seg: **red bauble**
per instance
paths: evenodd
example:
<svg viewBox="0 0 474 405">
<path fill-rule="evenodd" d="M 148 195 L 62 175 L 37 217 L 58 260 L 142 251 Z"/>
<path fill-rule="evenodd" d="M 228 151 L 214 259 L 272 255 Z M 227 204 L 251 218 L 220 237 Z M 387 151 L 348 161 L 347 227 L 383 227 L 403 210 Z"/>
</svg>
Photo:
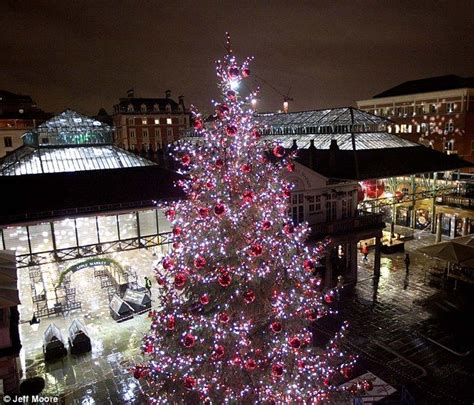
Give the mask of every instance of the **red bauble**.
<svg viewBox="0 0 474 405">
<path fill-rule="evenodd" d="M 203 294 L 200 298 L 200 303 L 203 305 L 207 305 L 210 301 L 209 295 L 207 294 Z"/>
<path fill-rule="evenodd" d="M 228 287 L 231 283 L 232 279 L 229 273 L 227 272 L 225 272 L 219 276 L 218 279 L 219 284 L 223 287 Z"/>
<path fill-rule="evenodd" d="M 254 197 L 254 193 L 251 191 L 245 191 L 243 194 L 243 201 L 249 203 L 251 203 L 252 202 Z"/>
<path fill-rule="evenodd" d="M 203 207 L 199 208 L 199 214 L 201 218 L 207 218 L 209 215 L 209 209 L 206 207 Z"/>
<path fill-rule="evenodd" d="M 325 386 L 329 386 L 330 384 L 330 379 L 327 377 L 323 379 L 323 383 Z"/>
<path fill-rule="evenodd" d="M 334 296 L 332 294 L 328 293 L 326 293 L 324 297 L 325 302 L 329 304 L 333 302 L 334 300 Z"/>
<path fill-rule="evenodd" d="M 289 338 L 288 342 L 291 347 L 295 349 L 299 349 L 301 346 L 301 341 L 299 337 L 298 336 L 294 336 L 290 338 Z"/>
<path fill-rule="evenodd" d="M 291 195 L 291 190 L 287 189 L 284 189 L 283 191 L 283 195 L 285 198 L 289 198 Z"/>
<path fill-rule="evenodd" d="M 373 385 L 372 381 L 368 380 L 364 380 L 362 384 L 363 384 L 363 390 L 367 392 L 372 390 L 373 389 Z"/>
<path fill-rule="evenodd" d="M 184 336 L 183 343 L 186 348 L 190 348 L 194 346 L 195 344 L 196 339 L 193 335 L 188 333 Z"/>
<path fill-rule="evenodd" d="M 373 199 L 378 198 L 384 193 L 385 189 L 385 184 L 383 180 L 370 180 L 362 182 L 362 186 L 364 189 L 367 196 L 368 197 Z"/>
<path fill-rule="evenodd" d="M 304 360 L 298 360 L 297 364 L 298 368 L 302 369 L 303 368 L 307 365 L 305 364 Z"/>
<path fill-rule="evenodd" d="M 263 252 L 263 247 L 262 245 L 257 243 L 257 244 L 252 245 L 250 249 L 250 255 L 251 255 L 255 257 L 261 256 Z"/>
<path fill-rule="evenodd" d="M 236 99 L 236 92 L 232 90 L 228 90 L 226 94 L 229 99 L 233 101 Z"/>
<path fill-rule="evenodd" d="M 305 312 L 305 316 L 307 320 L 313 321 L 317 320 L 317 312 L 312 309 L 306 309 Z"/>
<path fill-rule="evenodd" d="M 196 378 L 189 376 L 184 379 L 184 384 L 185 388 L 189 389 L 193 389 L 196 386 L 197 382 Z"/>
<path fill-rule="evenodd" d="M 249 290 L 243 294 L 244 301 L 248 304 L 253 303 L 251 302 L 255 301 L 256 297 L 255 292 L 254 294 L 253 290 Z"/>
<path fill-rule="evenodd" d="M 175 275 L 174 284 L 177 289 L 181 289 L 185 286 L 187 279 L 187 277 L 185 273 L 181 272 Z"/>
<path fill-rule="evenodd" d="M 188 166 L 190 164 L 191 160 L 190 156 L 187 154 L 186 154 L 182 156 L 181 161 L 184 166 Z"/>
<path fill-rule="evenodd" d="M 200 256 L 198 256 L 194 261 L 194 266 L 199 269 L 200 268 L 204 267 L 206 265 L 206 261 L 204 257 Z"/>
<path fill-rule="evenodd" d="M 138 366 L 137 365 L 134 369 L 134 370 L 133 374 L 134 378 L 139 379 L 143 376 L 142 373 L 142 368 Z"/>
<path fill-rule="evenodd" d="M 289 223 L 287 224 L 283 227 L 283 232 L 288 235 L 289 234 L 293 234 L 294 232 L 294 228 L 293 224 Z"/>
<path fill-rule="evenodd" d="M 252 131 L 252 136 L 257 139 L 259 139 L 261 137 L 261 133 L 259 129 L 257 128 L 253 128 Z"/>
<path fill-rule="evenodd" d="M 230 318 L 228 314 L 229 313 L 223 312 L 218 315 L 218 319 L 220 323 L 227 324 L 229 322 Z"/>
<path fill-rule="evenodd" d="M 404 195 L 405 194 L 401 191 L 399 190 L 395 192 L 394 196 L 397 201 L 401 201 L 403 199 Z"/>
<path fill-rule="evenodd" d="M 165 213 L 166 216 L 169 221 L 173 221 L 175 217 L 176 211 L 174 209 L 170 208 L 171 209 L 168 209 Z"/>
<path fill-rule="evenodd" d="M 229 67 L 228 73 L 231 78 L 235 78 L 239 76 L 240 71 L 239 68 L 235 67 L 231 67 L 230 69 Z"/>
<path fill-rule="evenodd" d="M 266 220 L 262 222 L 262 229 L 266 231 L 271 229 L 272 225 L 270 221 Z"/>
<path fill-rule="evenodd" d="M 223 167 L 224 163 L 222 159 L 218 158 L 217 160 L 216 158 L 215 164 L 216 168 L 220 168 L 219 169 Z"/>
<path fill-rule="evenodd" d="M 177 242 L 173 242 L 172 246 L 174 250 L 175 249 L 176 250 L 180 248 L 181 247 L 181 243 L 176 241 Z"/>
<path fill-rule="evenodd" d="M 272 332 L 276 333 L 280 333 L 282 330 L 282 324 L 280 322 L 276 321 L 271 323 L 270 327 L 272 331 Z"/>
<path fill-rule="evenodd" d="M 228 113 L 229 112 L 229 108 L 226 104 L 222 104 L 217 107 L 217 112 L 220 117 L 222 117 Z"/>
<path fill-rule="evenodd" d="M 294 172 L 295 168 L 295 164 L 292 162 L 288 162 L 290 163 L 287 163 L 286 167 L 289 172 Z"/>
<path fill-rule="evenodd" d="M 162 265 L 165 270 L 166 270 L 170 269 L 174 267 L 174 260 L 170 258 L 166 257 L 163 260 Z"/>
<path fill-rule="evenodd" d="M 252 371 L 256 369 L 257 365 L 254 359 L 248 359 L 245 363 L 245 369 L 249 371 Z"/>
<path fill-rule="evenodd" d="M 176 323 L 175 319 L 173 315 L 171 315 L 167 321 L 166 326 L 168 330 L 174 330 Z"/>
<path fill-rule="evenodd" d="M 173 233 L 175 236 L 179 236 L 182 232 L 182 228 L 178 226 L 175 226 L 173 229 Z"/>
<path fill-rule="evenodd" d="M 347 366 L 343 366 L 341 370 L 341 374 L 346 378 L 350 378 L 352 373 L 351 372 L 351 367 Z"/>
<path fill-rule="evenodd" d="M 148 342 L 145 347 L 145 353 L 148 353 L 149 354 L 153 352 L 154 348 L 154 347 L 153 343 L 149 342 Z"/>
<path fill-rule="evenodd" d="M 251 166 L 252 165 L 247 164 L 243 164 L 241 167 L 242 172 L 245 173 L 250 173 L 252 169 Z"/>
<path fill-rule="evenodd" d="M 216 346 L 213 353 L 213 357 L 216 359 L 220 359 L 224 357 L 225 351 L 225 350 L 224 346 L 220 345 L 219 345 L 217 346 Z"/>
<path fill-rule="evenodd" d="M 309 281 L 312 288 L 317 288 L 321 286 L 322 280 L 320 277 L 311 277 Z"/>
<path fill-rule="evenodd" d="M 202 129 L 203 125 L 203 123 L 201 119 L 196 119 L 194 122 L 194 127 L 197 131 L 198 130 Z"/>
<path fill-rule="evenodd" d="M 246 68 L 243 68 L 242 71 L 242 76 L 244 77 L 248 77 L 250 74 L 250 69 Z"/>
<path fill-rule="evenodd" d="M 315 264 L 312 260 L 308 259 L 305 259 L 303 265 L 304 269 L 309 272 L 312 272 L 315 268 Z"/>
<path fill-rule="evenodd" d="M 272 374 L 273 376 L 278 378 L 282 376 L 284 371 L 284 370 L 282 365 L 277 363 L 272 366 Z"/>
<path fill-rule="evenodd" d="M 214 188 L 214 184 L 211 182 L 206 182 L 206 186 L 209 190 Z"/>
<path fill-rule="evenodd" d="M 283 146 L 279 145 L 273 149 L 273 152 L 274 156 L 280 158 L 284 156 L 285 152 L 285 148 Z"/>
<path fill-rule="evenodd" d="M 214 211 L 216 215 L 221 216 L 225 213 L 225 206 L 223 204 L 219 203 L 220 204 L 216 204 L 214 208 Z"/>
<path fill-rule="evenodd" d="M 229 136 L 235 136 L 237 133 L 237 127 L 233 125 L 230 125 L 226 127 L 226 134 Z"/>
</svg>

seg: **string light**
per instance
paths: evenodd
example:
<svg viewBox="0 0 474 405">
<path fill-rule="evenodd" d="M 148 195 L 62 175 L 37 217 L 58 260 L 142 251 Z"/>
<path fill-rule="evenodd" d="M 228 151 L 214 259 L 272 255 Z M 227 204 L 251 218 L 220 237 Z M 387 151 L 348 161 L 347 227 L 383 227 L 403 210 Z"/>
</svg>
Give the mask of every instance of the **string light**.
<svg viewBox="0 0 474 405">
<path fill-rule="evenodd" d="M 346 358 L 340 343 L 347 328 L 346 322 L 324 348 L 315 348 L 309 326 L 323 316 L 338 313 L 330 307 L 337 296 L 337 290 L 323 290 L 316 268 L 327 243 L 308 246 L 305 242 L 309 232 L 307 224 L 294 225 L 288 216 L 289 200 L 293 186 L 284 177 L 285 172 L 292 171 L 295 154 L 274 143 L 260 143 L 261 131 L 252 111 L 257 94 L 252 92 L 246 98 L 238 93 L 239 83 L 250 75 L 250 57 L 239 63 L 230 49 L 230 37 L 227 37 L 227 55 L 216 64 L 222 100 L 213 102 L 217 118 L 209 125 L 204 125 L 202 115 L 193 108 L 195 128 L 201 139 L 198 143 L 184 142 L 175 147 L 173 154 L 184 177 L 179 183 L 188 199 L 162 207 L 172 224 L 174 244 L 179 247 L 172 250 L 155 270 L 157 279 L 161 286 L 160 311 L 151 311 L 151 330 L 143 339 L 142 350 L 151 359 L 133 369 L 135 376 L 149 381 L 152 388 L 150 403 L 167 403 L 197 400 L 217 404 L 234 402 L 280 404 L 304 402 L 321 403 L 340 391 L 341 376 L 355 364 L 355 357 Z"/>
</svg>

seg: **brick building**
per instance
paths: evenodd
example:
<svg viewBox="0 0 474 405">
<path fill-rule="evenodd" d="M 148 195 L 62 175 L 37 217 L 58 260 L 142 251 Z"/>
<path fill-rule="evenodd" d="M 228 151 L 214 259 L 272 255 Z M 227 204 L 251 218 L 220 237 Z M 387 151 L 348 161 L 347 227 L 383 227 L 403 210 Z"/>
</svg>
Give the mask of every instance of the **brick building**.
<svg viewBox="0 0 474 405">
<path fill-rule="evenodd" d="M 4 156 L 22 145 L 21 136 L 26 132 L 35 128 L 51 116 L 39 109 L 30 96 L 26 95 L 21 95 L 2 90 L 0 90 L 0 157 Z"/>
<path fill-rule="evenodd" d="M 124 98 L 120 98 L 119 103 L 114 106 L 113 119 L 113 123 L 115 130 L 115 143 L 122 148 L 139 152 L 160 151 L 164 149 L 170 143 L 177 140 L 181 137 L 184 130 L 189 127 L 190 121 L 190 116 L 189 111 L 185 108 L 183 96 L 178 96 L 178 103 L 171 98 L 171 93 L 168 89 L 165 94 L 165 98 L 135 98 L 132 90 L 128 92 L 128 97 Z"/>
<path fill-rule="evenodd" d="M 474 77 L 464 78 L 453 75 L 437 77 L 405 82 L 374 96 L 372 99 L 357 101 L 358 108 L 389 119 L 394 123 L 388 129 L 393 133 L 410 140 L 449 154 L 457 154 L 464 159 L 474 163 Z"/>
</svg>

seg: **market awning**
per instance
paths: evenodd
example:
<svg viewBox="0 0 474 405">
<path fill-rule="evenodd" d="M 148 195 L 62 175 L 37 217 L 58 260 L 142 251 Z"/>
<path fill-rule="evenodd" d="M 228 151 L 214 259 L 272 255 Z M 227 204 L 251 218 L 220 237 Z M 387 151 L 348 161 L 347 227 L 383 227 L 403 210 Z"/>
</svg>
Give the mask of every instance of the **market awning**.
<svg viewBox="0 0 474 405">
<path fill-rule="evenodd" d="M 470 241 L 466 238 L 458 238 L 449 241 L 438 243 L 420 248 L 417 251 L 432 257 L 448 261 L 449 263 L 462 264 L 468 261 L 474 260 L 474 242 Z"/>
</svg>

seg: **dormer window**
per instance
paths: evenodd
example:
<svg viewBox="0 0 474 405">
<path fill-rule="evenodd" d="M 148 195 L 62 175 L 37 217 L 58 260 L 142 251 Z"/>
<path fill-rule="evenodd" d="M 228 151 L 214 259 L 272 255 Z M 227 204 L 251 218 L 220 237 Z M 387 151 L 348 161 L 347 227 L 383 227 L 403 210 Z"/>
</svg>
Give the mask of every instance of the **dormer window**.
<svg viewBox="0 0 474 405">
<path fill-rule="evenodd" d="M 182 114 L 183 110 L 183 107 L 180 103 L 178 106 L 179 113 L 180 111 Z"/>
<path fill-rule="evenodd" d="M 160 110 L 159 106 L 156 102 L 153 107 L 153 109 L 155 112 L 159 112 Z"/>
<path fill-rule="evenodd" d="M 140 108 L 141 112 L 147 112 L 147 108 L 145 104 L 141 104 Z"/>
<path fill-rule="evenodd" d="M 166 112 L 169 113 L 171 112 L 171 105 L 169 104 L 167 104 L 165 108 Z"/>
<path fill-rule="evenodd" d="M 129 104 L 127 108 L 128 113 L 129 112 L 133 112 L 134 110 L 134 108 L 132 104 Z"/>
</svg>

